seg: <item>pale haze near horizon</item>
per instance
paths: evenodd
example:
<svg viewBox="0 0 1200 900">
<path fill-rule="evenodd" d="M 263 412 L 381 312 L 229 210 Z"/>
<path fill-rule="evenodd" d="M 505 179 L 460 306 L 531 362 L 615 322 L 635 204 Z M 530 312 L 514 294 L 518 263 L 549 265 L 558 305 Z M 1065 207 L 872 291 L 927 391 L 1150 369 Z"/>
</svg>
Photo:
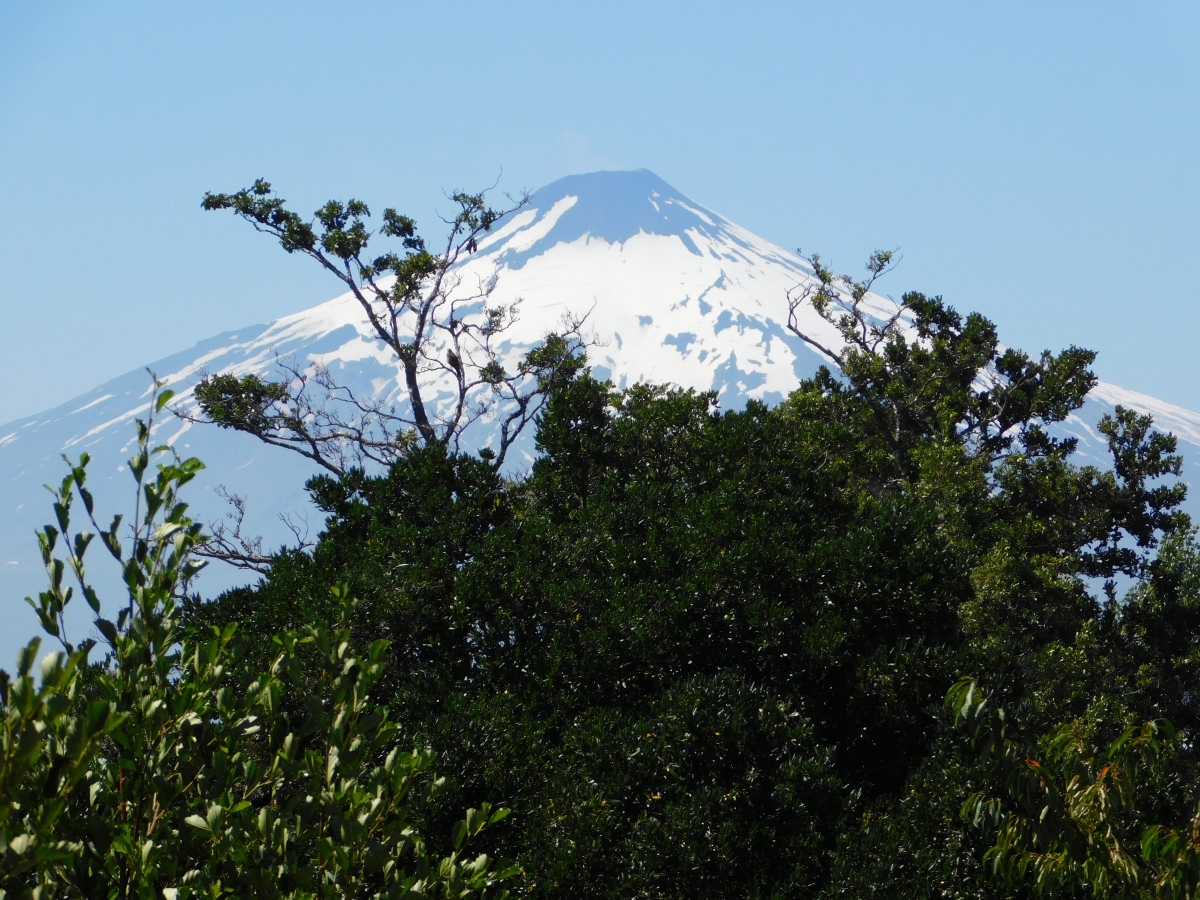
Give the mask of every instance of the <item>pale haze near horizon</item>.
<svg viewBox="0 0 1200 900">
<path fill-rule="evenodd" d="M 994 319 L 1005 342 L 1031 351 L 1077 344 L 1100 351 L 1096 372 L 1105 380 L 1200 410 L 1194 347 L 1200 319 L 1191 275 L 1200 237 L 1199 8 L 1188 4 L 948 4 L 623 4 L 302 4 L 0 4 L 0 423 L 60 404 L 102 382 L 211 335 L 297 311 L 338 293 L 334 279 L 230 217 L 199 210 L 204 190 L 235 190 L 262 175 L 306 213 L 330 197 L 355 197 L 410 213 L 435 237 L 447 190 L 499 185 L 499 192 L 539 187 L 564 175 L 604 168 L 648 168 L 694 199 L 781 246 L 820 251 L 836 268 L 854 272 L 872 248 L 900 246 L 904 261 L 882 286 L 886 293 L 922 290 Z"/>
</svg>

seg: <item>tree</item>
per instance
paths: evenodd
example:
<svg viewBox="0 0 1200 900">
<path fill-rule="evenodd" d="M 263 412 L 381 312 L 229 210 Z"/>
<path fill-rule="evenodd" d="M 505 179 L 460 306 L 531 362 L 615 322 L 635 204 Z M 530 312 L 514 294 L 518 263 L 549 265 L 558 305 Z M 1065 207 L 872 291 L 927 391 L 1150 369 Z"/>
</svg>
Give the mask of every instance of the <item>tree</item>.
<svg viewBox="0 0 1200 900">
<path fill-rule="evenodd" d="M 992 464 L 1018 447 L 1018 452 L 1048 452 L 1058 444 L 1045 436 L 1043 426 L 1064 420 L 1097 382 L 1089 368 L 1096 353 L 1072 347 L 1057 356 L 1046 352 L 1037 361 L 1017 349 L 1001 347 L 994 325 L 977 312 L 964 318 L 938 299 L 909 291 L 891 311 L 873 310 L 871 288 L 896 262 L 892 251 L 877 251 L 867 262 L 868 278 L 858 281 L 832 273 L 814 253 L 811 260 L 816 280 L 790 292 L 788 328 L 836 366 L 844 382 L 826 381 L 832 388 L 850 391 L 869 405 L 879 433 L 902 468 L 908 468 L 911 444 L 925 440 L 951 440 Z M 801 328 L 797 311 L 807 303 L 837 330 L 844 343 L 840 349 L 830 349 Z"/>
<path fill-rule="evenodd" d="M 56 522 L 38 533 L 51 584 L 33 603 L 45 630 L 64 647 L 42 658 L 40 680 L 32 674 L 39 640 L 22 650 L 14 678 L 0 671 L 0 896 L 29 897 L 419 897 L 482 897 L 515 872 L 482 855 L 466 855 L 467 844 L 508 814 L 484 803 L 455 825 L 444 856 L 429 847 L 417 827 L 445 784 L 433 774 L 434 753 L 401 749 L 398 726 L 370 696 L 383 671 L 386 643 L 378 640 L 360 653 L 348 639 L 355 606 L 343 592 L 334 593 L 341 612 L 332 622 L 318 622 L 272 637 L 272 662 L 265 668 L 250 665 L 233 624 L 195 640 L 179 630 L 179 594 L 196 568 L 190 554 L 204 538 L 178 494 L 202 466 L 149 443 L 152 419 L 173 396 L 157 384 L 150 419 L 138 422 L 138 446 L 130 462 L 139 501 L 128 541 L 121 537 L 119 515 L 106 530 L 96 523 L 83 454 L 54 493 Z M 109 619 L 87 577 L 84 556 L 95 535 L 122 567 L 129 602 Z M 61 615 L 74 596 L 63 578 L 68 570 L 92 609 L 105 653 L 102 662 L 87 663 L 94 641 L 69 642 Z M 71 518 L 79 501 L 93 530 L 73 532 Z"/>
<path fill-rule="evenodd" d="M 208 210 L 230 210 L 260 231 L 278 238 L 285 251 L 307 255 L 340 280 L 361 305 L 373 334 L 394 356 L 403 373 L 406 403 L 398 405 L 385 398 L 357 396 L 320 367 L 282 365 L 283 380 L 221 374 L 205 377 L 195 389 L 203 416 L 217 425 L 251 433 L 270 444 L 297 451 L 338 476 L 369 463 L 388 465 L 416 444 L 442 444 L 458 451 L 463 432 L 481 418 L 493 422 L 497 449 L 485 451 L 494 468 L 502 467 L 512 443 L 539 412 L 547 390 L 578 367 L 577 356 L 586 344 L 582 319 L 568 317 L 511 371 L 506 368 L 499 343 L 518 315 L 518 304 L 489 305 L 496 283 L 495 276 L 467 286 L 459 265 L 500 220 L 527 204 L 525 195 L 504 210 L 490 207 L 483 193 L 454 192 L 451 198 L 457 208 L 439 252 L 430 252 L 413 219 L 388 208 L 378 231 L 368 230 L 369 207 L 359 200 L 327 202 L 308 222 L 289 208 L 262 179 L 234 194 L 206 194 L 202 206 Z M 392 239 L 397 244 L 377 255 L 367 249 L 373 238 Z M 430 392 L 450 387 L 450 400 L 431 401 Z"/>
<path fill-rule="evenodd" d="M 844 356 L 849 370 L 804 380 L 780 407 L 717 412 L 710 394 L 643 385 L 620 391 L 582 369 L 554 384 L 536 421 L 539 458 L 528 475 L 507 480 L 485 460 L 438 443 L 415 447 L 383 472 L 318 477 L 309 486 L 328 519 L 315 548 L 279 555 L 262 583 L 186 609 L 189 633 L 237 620 L 249 634 L 335 615 L 325 584 L 345 582 L 362 601 L 354 632 L 392 640 L 380 686 L 400 720 L 443 753 L 459 796 L 493 796 L 514 809 L 521 823 L 497 838 L 528 874 L 531 894 L 544 897 L 1009 897 L 1013 891 L 980 864 L 991 839 L 958 816 L 964 797 L 990 784 L 992 772 L 953 724 L 942 699 L 963 672 L 985 672 L 991 693 L 1019 722 L 1022 741 L 1078 717 L 1091 698 L 1149 720 L 1164 691 L 1182 704 L 1183 661 L 1170 689 L 1143 683 L 1146 668 L 1170 654 L 1126 639 L 1089 579 L 1124 570 L 1165 591 L 1173 577 L 1155 553 L 1181 529 L 1173 442 L 1123 410 L 1104 426 L 1118 465 L 1111 473 L 1071 463 L 1072 443 L 1052 440 L 1044 426 L 1078 406 L 1091 377 L 1082 351 L 1011 362 L 1023 385 L 979 386 L 980 369 L 999 357 L 992 324 L 931 300 L 909 304 L 907 331 Z M 1186 616 L 1169 653 L 1189 653 L 1200 621 Z M 1141 616 L 1172 618 L 1167 606 L 1146 603 Z M 246 652 L 268 656 L 262 641 Z"/>
</svg>

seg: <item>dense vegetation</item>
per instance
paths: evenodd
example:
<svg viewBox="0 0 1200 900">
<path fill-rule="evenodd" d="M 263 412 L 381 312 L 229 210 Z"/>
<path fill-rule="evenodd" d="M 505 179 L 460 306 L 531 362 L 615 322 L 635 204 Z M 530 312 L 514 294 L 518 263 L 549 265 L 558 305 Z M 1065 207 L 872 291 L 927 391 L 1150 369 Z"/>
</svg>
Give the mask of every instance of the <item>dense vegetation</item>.
<svg viewBox="0 0 1200 900">
<path fill-rule="evenodd" d="M 1200 632 L 1200 565 L 1177 485 L 1158 481 L 1178 471 L 1173 439 L 1153 432 L 1147 418 L 1122 410 L 1101 425 L 1114 453 L 1111 472 L 1072 465 L 1073 443 L 1045 430 L 1077 408 L 1093 383 L 1085 350 L 1033 358 L 1000 348 L 991 324 L 914 293 L 904 298 L 916 331 L 870 335 L 850 308 L 839 372 L 821 371 L 778 407 L 717 412 L 710 395 L 640 386 L 621 392 L 591 377 L 583 363 L 553 386 L 536 428 L 541 457 L 526 477 L 505 481 L 487 461 L 432 442 L 414 448 L 382 474 L 316 478 L 310 485 L 329 522 L 315 550 L 282 554 L 262 583 L 189 608 L 193 633 L 237 622 L 248 636 L 325 620 L 337 610 L 328 586 L 343 584 L 362 602 L 353 627 L 363 640 L 383 635 L 390 643 L 380 688 L 407 736 L 439 750 L 454 810 L 485 796 L 515 813 L 492 837 L 495 851 L 520 861 L 529 895 L 607 897 L 1004 897 L 1042 886 L 1117 897 L 1184 867 L 1166 829 L 1143 861 L 1138 845 L 1148 825 L 1188 827 L 1197 798 L 1192 660 Z M 1109 800 L 1063 806 L 1073 777 Z M 1136 577 L 1139 587 L 1121 601 L 1108 578 Z M 981 386 L 985 367 L 1003 377 Z M 427 830 L 449 827 L 434 814 Z"/>
<path fill-rule="evenodd" d="M 343 595 L 332 619 L 274 635 L 267 665 L 253 665 L 233 626 L 192 639 L 180 631 L 177 598 L 196 569 L 190 553 L 203 536 L 178 494 L 202 466 L 149 443 L 154 415 L 138 422 L 138 448 L 130 462 L 138 497 L 128 540 L 120 532 L 121 515 L 102 528 L 88 487 L 86 452 L 54 492 L 55 522 L 37 533 L 51 583 L 32 603 L 47 634 L 62 646 L 41 659 L 39 677 L 33 674 L 40 641 L 35 639 L 20 654 L 15 677 L 0 671 L 0 898 L 189 898 L 482 897 L 514 871 L 465 852 L 467 844 L 509 812 L 483 804 L 455 824 L 447 841 L 427 841 L 415 826 L 445 784 L 432 773 L 433 753 L 406 747 L 386 709 L 370 697 L 384 667 L 385 641 L 372 641 L 364 652 L 356 651 L 348 631 L 355 604 Z M 96 536 L 120 565 L 128 591 L 127 604 L 105 607 L 90 581 L 84 556 Z M 69 571 L 92 610 L 105 657 L 89 665 L 95 639 L 71 643 L 62 614 L 75 595 L 63 576 Z M 159 413 L 172 394 L 156 392 L 152 412 Z M 94 528 L 72 531 L 73 516 Z"/>
<path fill-rule="evenodd" d="M 370 259 L 365 203 L 328 204 L 306 223 L 260 181 L 244 192 L 206 196 L 206 207 L 231 211 L 339 275 L 404 370 L 412 415 L 360 399 L 341 409 L 330 373 L 291 370 L 283 382 L 218 374 L 199 383 L 200 418 L 302 453 L 326 470 L 308 484 L 327 521 L 316 546 L 270 555 L 221 533 L 207 543 L 177 495 L 200 464 L 151 447 L 147 422 L 131 465 L 140 497 L 130 534 L 97 524 L 82 458 L 55 492 L 56 524 L 39 533 L 51 585 L 33 603 L 49 636 L 63 644 L 34 677 L 35 643 L 0 681 L 0 897 L 462 897 L 503 891 L 544 898 L 1195 897 L 1200 889 L 1200 783 L 1196 679 L 1200 653 L 1200 547 L 1185 515 L 1174 439 L 1122 408 L 1099 424 L 1113 455 L 1110 469 L 1076 465 L 1073 441 L 1054 434 L 1095 383 L 1087 350 L 1030 356 L 1001 346 L 991 322 L 914 292 L 887 323 L 868 318 L 861 303 L 891 257 L 875 255 L 866 283 L 837 278 L 814 257 L 815 282 L 792 300 L 789 326 L 831 362 L 778 406 L 719 411 L 713 395 L 641 385 L 622 391 L 591 376 L 577 322 L 568 324 L 507 373 L 497 341 L 516 311 L 490 309 L 467 325 L 448 286 L 452 267 L 500 217 L 477 195 L 461 194 L 445 252 L 432 256 L 410 220 L 388 209 L 380 233 L 399 249 Z M 261 582 L 206 601 L 186 593 L 196 551 L 262 570 Z M 94 535 L 123 568 L 129 598 L 117 615 L 92 591 L 82 559 Z M 71 644 L 62 625 L 74 576 L 103 644 Z M 501 463 L 527 422 L 535 425 L 539 458 L 527 474 L 506 478 Z M 464 427 L 486 415 L 501 421 L 501 452 L 462 453 Z M 836 349 L 801 331 L 796 309 L 809 303 L 842 333 Z M 441 378 L 456 388 L 449 415 L 423 406 Z"/>
</svg>

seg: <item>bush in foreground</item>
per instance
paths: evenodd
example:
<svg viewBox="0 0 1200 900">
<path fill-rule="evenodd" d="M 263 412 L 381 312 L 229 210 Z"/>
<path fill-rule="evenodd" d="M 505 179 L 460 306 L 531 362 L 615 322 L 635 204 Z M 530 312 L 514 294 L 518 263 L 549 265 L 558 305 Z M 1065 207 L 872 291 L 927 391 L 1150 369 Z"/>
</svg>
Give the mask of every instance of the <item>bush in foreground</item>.
<svg viewBox="0 0 1200 900">
<path fill-rule="evenodd" d="M 455 825 L 447 853 L 434 853 L 417 827 L 445 784 L 433 774 L 433 752 L 407 749 L 387 711 L 370 696 L 384 669 L 388 643 L 379 640 L 359 651 L 349 636 L 354 605 L 343 591 L 334 592 L 334 616 L 272 637 L 269 665 L 252 665 L 232 624 L 195 639 L 180 632 L 177 601 L 196 568 L 189 556 L 203 536 L 177 495 L 202 465 L 150 444 L 152 417 L 138 423 L 138 451 L 129 462 L 139 490 L 131 541 L 121 541 L 119 516 L 106 528 L 98 526 L 86 482 L 86 453 L 54 492 L 56 523 L 38 533 L 51 584 L 33 603 L 46 632 L 63 646 L 36 662 L 41 641 L 35 639 L 21 652 L 15 676 L 0 673 L 3 720 L 0 748 L 0 896 L 13 897 L 363 897 L 459 897 L 507 894 L 496 885 L 515 871 L 467 851 L 468 842 L 508 813 L 483 803 Z M 112 619 L 88 581 L 84 555 L 96 536 L 122 567 L 129 600 Z M 69 643 L 62 613 L 74 596 L 68 572 L 94 612 L 105 655 L 97 664 L 88 661 L 94 642 Z M 76 503 L 81 503 L 92 530 L 72 531 Z M 172 394 L 157 392 L 153 412 L 160 412 Z"/>
</svg>

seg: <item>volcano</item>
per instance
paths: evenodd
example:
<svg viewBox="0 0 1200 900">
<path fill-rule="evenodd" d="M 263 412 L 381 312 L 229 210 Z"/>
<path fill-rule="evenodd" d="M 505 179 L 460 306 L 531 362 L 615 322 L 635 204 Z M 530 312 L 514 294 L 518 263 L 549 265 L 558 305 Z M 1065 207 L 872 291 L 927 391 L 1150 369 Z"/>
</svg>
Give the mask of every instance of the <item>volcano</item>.
<svg viewBox="0 0 1200 900">
<path fill-rule="evenodd" d="M 810 262 L 745 230 L 687 197 L 647 170 L 568 176 L 533 193 L 527 206 L 503 222 L 456 271 L 462 284 L 496 282 L 490 303 L 518 303 L 519 315 L 501 347 L 507 363 L 515 363 L 565 315 L 585 319 L 593 340 L 588 355 L 594 373 L 622 387 L 642 381 L 716 391 L 720 408 L 738 409 L 751 399 L 776 404 L 825 361 L 787 328 L 789 291 L 813 282 Z M 90 480 L 99 510 L 107 516 L 130 505 L 132 482 L 124 464 L 132 449 L 134 419 L 148 410 L 151 370 L 177 392 L 179 405 L 194 405 L 193 388 L 204 373 L 272 375 L 282 359 L 300 367 L 318 363 L 359 395 L 405 404 L 402 376 L 388 350 L 373 336 L 357 299 L 347 294 L 269 323 L 223 333 L 101 385 L 58 408 L 0 426 L 0 580 L 6 599 L 0 659 L 9 659 L 36 628 L 36 619 L 19 599 L 40 589 L 45 577 L 33 533 L 51 514 L 42 485 L 62 480 L 62 455 L 91 454 Z M 322 524 L 303 487 L 317 467 L 301 457 L 238 433 L 164 416 L 154 436 L 208 465 L 188 494 L 195 517 L 213 522 L 227 511 L 218 486 L 246 498 L 245 528 L 272 549 L 296 541 L 282 515 L 314 536 Z M 1178 436 L 1189 482 L 1200 457 L 1200 415 L 1103 382 L 1059 430 L 1079 437 L 1079 462 L 1108 466 L 1106 444 L 1094 425 L 1118 403 L 1153 414 L 1157 426 Z M 196 586 L 207 595 L 246 580 L 246 572 L 212 564 Z M 807 307 L 800 311 L 802 327 L 828 347 L 840 343 L 833 328 Z M 525 434 L 508 458 L 505 469 L 515 476 L 536 457 L 531 434 Z M 464 450 L 486 448 L 494 437 L 483 420 L 464 435 Z M 98 580 L 102 596 L 123 597 L 115 572 Z M 871 295 L 867 310 L 884 317 L 895 306 L 886 297 Z M 77 640 L 88 627 L 83 603 L 69 622 Z M 447 402 L 448 392 L 434 391 L 431 403 Z"/>
</svg>

